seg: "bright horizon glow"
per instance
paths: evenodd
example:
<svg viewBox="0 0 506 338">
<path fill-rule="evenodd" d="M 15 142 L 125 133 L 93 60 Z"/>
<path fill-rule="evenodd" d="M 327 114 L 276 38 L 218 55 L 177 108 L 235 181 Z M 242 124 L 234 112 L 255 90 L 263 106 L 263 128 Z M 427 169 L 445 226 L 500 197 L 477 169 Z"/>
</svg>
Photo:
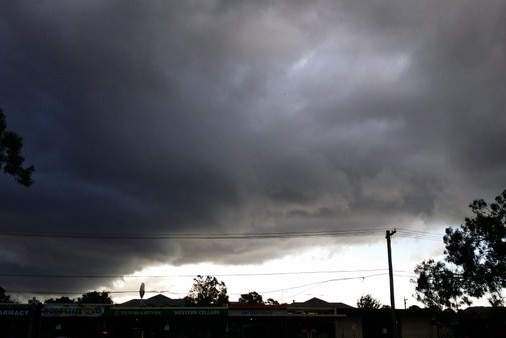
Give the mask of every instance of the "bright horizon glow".
<svg viewBox="0 0 506 338">
<path fill-rule="evenodd" d="M 307 248 L 298 253 L 270 260 L 260 264 L 234 265 L 223 265 L 206 262 L 176 266 L 168 265 L 149 266 L 134 273 L 118 278 L 107 285 L 98 286 L 92 290 L 83 290 L 82 294 L 91 291 L 108 291 L 115 304 L 119 304 L 132 299 L 139 299 L 139 287 L 145 283 L 145 299 L 161 294 L 173 299 L 185 298 L 193 283 L 193 279 L 198 275 L 210 275 L 225 283 L 230 301 L 238 301 L 240 295 L 254 291 L 258 292 L 265 301 L 270 298 L 282 303 L 303 302 L 314 297 L 330 302 L 340 302 L 354 307 L 361 296 L 369 294 L 383 305 L 390 305 L 388 265 L 386 239 L 372 244 L 344 244 L 332 246 L 315 246 Z M 415 285 L 410 280 L 415 276 L 414 271 L 416 265 L 430 258 L 437 260 L 443 259 L 444 243 L 431 236 L 423 236 L 419 238 L 403 237 L 396 233 L 392 238 L 392 256 L 394 276 L 395 305 L 397 309 L 404 309 L 414 305 L 425 307 L 415 299 Z M 13 293 L 14 298 L 22 303 L 38 295 L 20 294 Z M 484 298 L 479 300 L 474 300 L 472 306 L 489 306 L 488 301 Z M 59 297 L 62 295 L 47 295 L 40 300 Z M 81 294 L 65 296 L 77 299 Z"/>
<path fill-rule="evenodd" d="M 160 293 L 171 298 L 184 298 L 193 284 L 193 278 L 199 275 L 208 275 L 215 276 L 226 284 L 230 301 L 237 301 L 241 294 L 256 291 L 266 300 L 271 297 L 281 303 L 301 302 L 316 297 L 329 302 L 340 302 L 353 306 L 362 295 L 370 294 L 384 305 L 390 305 L 387 251 L 386 241 L 369 244 L 341 247 L 334 253 L 330 247 L 314 247 L 303 251 L 298 254 L 271 260 L 262 264 L 240 265 L 221 265 L 209 263 L 191 264 L 176 266 L 165 265 L 148 267 L 114 282 L 109 288 L 115 303 L 121 303 L 134 298 L 139 298 L 138 289 L 143 281 L 146 286 L 145 299 Z M 392 239 L 392 249 L 396 308 L 404 308 L 404 300 L 407 307 L 414 305 L 423 306 L 414 299 L 414 284 L 410 282 L 415 266 L 423 260 L 433 257 L 433 253 L 442 252 L 442 242 L 399 237 Z"/>
</svg>

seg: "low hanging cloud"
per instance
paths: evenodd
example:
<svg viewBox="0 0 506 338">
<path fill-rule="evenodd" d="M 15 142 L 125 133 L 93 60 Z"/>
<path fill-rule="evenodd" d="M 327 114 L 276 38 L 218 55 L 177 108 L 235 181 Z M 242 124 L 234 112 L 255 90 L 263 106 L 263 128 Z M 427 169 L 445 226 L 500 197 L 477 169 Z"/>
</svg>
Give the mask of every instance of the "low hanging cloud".
<svg viewBox="0 0 506 338">
<path fill-rule="evenodd" d="M 3 176 L 0 193 L 1 241 L 0 270 L 6 275 L 43 274 L 122 275 L 151 264 L 209 261 L 234 264 L 258 262 L 293 251 L 293 242 L 278 239 L 214 240 L 56 238 L 39 234 L 98 234 L 256 233 L 375 229 L 424 223 L 428 231 L 434 224 L 462 222 L 467 205 L 473 198 L 491 198 L 503 190 L 506 179 L 505 103 L 506 53 L 506 6 L 495 1 L 482 2 L 460 1 L 414 3 L 394 0 L 373 4 L 344 1 L 296 2 L 196 1 L 189 2 L 61 1 L 30 3 L 7 2 L 0 5 L 0 103 L 7 114 L 9 127 L 24 136 L 26 159 L 36 165 L 35 185 L 26 190 Z M 5 288 L 80 289 L 108 280 L 54 280 L 48 287 L 30 278 L 3 277 L 0 282 Z M 313 241 L 296 240 L 299 246 L 314 245 Z M 330 246 L 341 238 L 318 241 Z M 361 237 L 350 239 L 358 243 L 375 239 Z M 4 235 L 23 232 L 34 237 Z"/>
</svg>

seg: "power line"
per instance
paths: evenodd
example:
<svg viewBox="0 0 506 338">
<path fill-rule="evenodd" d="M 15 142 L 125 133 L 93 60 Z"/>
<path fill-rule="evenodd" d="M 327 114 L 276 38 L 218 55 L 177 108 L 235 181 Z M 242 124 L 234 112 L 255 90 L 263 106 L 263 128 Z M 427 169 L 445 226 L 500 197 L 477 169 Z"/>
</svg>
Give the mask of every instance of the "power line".
<svg viewBox="0 0 506 338">
<path fill-rule="evenodd" d="M 17 237 L 55 238 L 74 239 L 96 239 L 119 240 L 133 240 L 160 239 L 198 239 L 202 240 L 217 239 L 244 239 L 267 238 L 284 238 L 307 237 L 325 237 L 348 236 L 360 236 L 371 235 L 372 232 L 378 232 L 383 230 L 377 229 L 361 229 L 359 230 L 351 229 L 346 230 L 324 231 L 298 232 L 270 232 L 248 233 L 81 233 L 59 232 L 12 231 L 4 231 L 0 232 L 0 236 Z"/>
<path fill-rule="evenodd" d="M 18 274 L 0 273 L 0 277 L 27 278 L 188 278 L 197 276 L 194 274 L 179 274 L 157 275 L 99 275 L 77 274 L 70 275 L 68 274 Z M 217 273 L 210 274 L 216 277 L 240 277 L 263 276 L 295 275 L 310 274 L 321 274 L 344 273 L 371 272 L 388 270 L 385 268 L 376 268 L 372 269 L 339 270 L 298 271 L 284 272 L 264 272 L 242 273 L 230 273 L 216 274 Z M 407 271 L 396 271 L 400 273 L 411 273 Z M 208 275 L 202 273 L 199 275 Z"/>
<path fill-rule="evenodd" d="M 161 240 L 168 239 L 191 240 L 222 240 L 245 239 L 295 238 L 330 237 L 369 236 L 386 231 L 381 228 L 379 229 L 353 229 L 331 230 L 312 231 L 274 232 L 242 233 L 92 233 L 70 232 L 52 232 L 30 231 L 0 231 L 0 237 L 17 237 L 40 238 L 67 239 L 111 240 Z M 434 233 L 412 230 L 398 229 L 400 236 L 419 239 L 441 240 L 442 236 Z"/>
<path fill-rule="evenodd" d="M 310 286 L 310 287 L 306 289 L 295 294 L 293 294 L 287 297 L 288 298 L 292 298 L 308 291 L 315 288 L 327 283 L 340 281 L 351 280 L 359 279 L 364 280 L 368 278 L 376 277 L 381 276 L 387 275 L 389 273 L 377 273 L 379 274 L 375 274 L 364 276 L 347 277 L 330 279 L 328 280 L 307 284 L 302 286 L 285 289 L 282 290 L 286 291 L 287 290 L 300 288 L 306 286 Z"/>
<path fill-rule="evenodd" d="M 292 286 L 275 290 L 263 291 L 258 292 L 262 294 L 274 293 L 284 291 L 294 290 L 310 286 L 310 288 L 305 290 L 301 292 L 302 293 L 313 288 L 320 286 L 327 283 L 334 282 L 350 280 L 357 280 L 355 279 L 364 280 L 370 278 L 388 275 L 388 272 L 383 273 L 379 273 L 367 275 L 359 276 L 353 276 L 347 277 L 335 278 L 303 284 L 295 286 Z M 10 293 L 19 294 L 24 293 L 24 294 L 63 295 L 80 295 L 84 293 L 82 291 L 78 292 L 66 291 L 38 291 L 34 290 L 14 289 L 5 290 Z M 138 293 L 138 290 L 132 290 L 110 291 L 104 290 L 110 294 L 119 294 Z M 187 294 L 168 290 L 147 290 L 146 293 L 162 293 L 183 294 Z M 408 277 L 401 275 L 394 275 L 400 277 Z M 290 297 L 292 297 L 301 294 L 299 293 Z"/>
<path fill-rule="evenodd" d="M 441 234 L 414 230 L 405 229 L 401 229 L 397 228 L 397 233 L 399 237 L 408 238 L 422 239 L 436 241 L 440 241 L 442 242 L 443 237 Z"/>
</svg>

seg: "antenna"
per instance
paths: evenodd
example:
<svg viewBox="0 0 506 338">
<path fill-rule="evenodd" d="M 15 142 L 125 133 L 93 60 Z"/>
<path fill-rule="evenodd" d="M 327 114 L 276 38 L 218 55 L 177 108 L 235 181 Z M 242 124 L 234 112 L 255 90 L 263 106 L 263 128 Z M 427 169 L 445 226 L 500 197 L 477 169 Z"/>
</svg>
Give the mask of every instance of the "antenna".
<svg viewBox="0 0 506 338">
<path fill-rule="evenodd" d="M 139 291 L 140 298 L 143 299 L 143 297 L 145 293 L 145 285 L 146 284 L 142 283 L 141 284 Z"/>
</svg>

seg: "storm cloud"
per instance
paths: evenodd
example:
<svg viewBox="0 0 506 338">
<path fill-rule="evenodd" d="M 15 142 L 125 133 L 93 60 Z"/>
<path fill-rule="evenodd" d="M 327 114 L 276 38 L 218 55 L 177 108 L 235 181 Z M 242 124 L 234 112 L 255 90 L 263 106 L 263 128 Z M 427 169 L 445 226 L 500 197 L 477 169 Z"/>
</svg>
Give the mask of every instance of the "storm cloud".
<svg viewBox="0 0 506 338">
<path fill-rule="evenodd" d="M 295 249 L 291 240 L 208 240 L 73 238 L 44 237 L 39 233 L 66 234 L 172 234 L 275 233 L 420 226 L 427 232 L 436 224 L 458 225 L 465 215 L 467 204 L 476 198 L 492 198 L 506 187 L 506 4 L 501 1 L 425 1 L 386 1 L 378 2 L 336 1 L 215 1 L 75 1 L 1 2 L 0 7 L 0 100 L 10 128 L 24 136 L 26 162 L 36 165 L 35 185 L 25 189 L 6 176 L 1 177 L 0 202 L 0 285 L 7 289 L 76 290 L 100 284 L 107 279 L 55 280 L 41 286 L 40 279 L 5 276 L 19 274 L 124 275 L 151 264 L 209 261 L 233 264 L 256 262 L 283 255 Z M 320 241 L 326 245 L 339 245 L 340 237 Z M 296 246 L 315 245 L 314 241 L 296 240 Z M 361 237 L 345 241 L 371 241 L 375 238 Z"/>
</svg>

